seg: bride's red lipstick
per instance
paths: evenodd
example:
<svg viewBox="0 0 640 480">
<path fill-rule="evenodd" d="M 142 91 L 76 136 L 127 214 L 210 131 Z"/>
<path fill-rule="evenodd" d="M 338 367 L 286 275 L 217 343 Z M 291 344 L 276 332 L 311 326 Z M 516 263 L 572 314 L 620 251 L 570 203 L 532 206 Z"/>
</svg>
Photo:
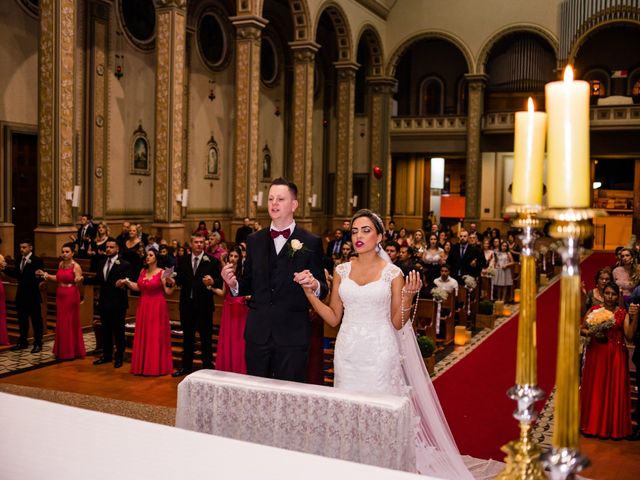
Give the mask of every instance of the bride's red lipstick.
<svg viewBox="0 0 640 480">
<path fill-rule="evenodd" d="M 355 245 L 357 248 L 361 248 L 364 244 L 364 242 L 359 240 L 357 241 L 356 241 Z"/>
</svg>

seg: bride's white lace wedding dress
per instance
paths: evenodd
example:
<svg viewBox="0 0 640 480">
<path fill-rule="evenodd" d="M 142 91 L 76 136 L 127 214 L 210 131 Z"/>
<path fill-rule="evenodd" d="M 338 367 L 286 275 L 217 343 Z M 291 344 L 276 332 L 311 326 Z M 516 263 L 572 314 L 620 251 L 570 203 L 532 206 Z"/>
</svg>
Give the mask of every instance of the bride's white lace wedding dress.
<svg viewBox="0 0 640 480">
<path fill-rule="evenodd" d="M 343 316 L 334 351 L 334 384 L 336 388 L 355 391 L 409 396 L 416 416 L 416 471 L 422 474 L 455 479 L 492 478 L 496 469 L 493 462 L 490 466 L 460 455 L 441 408 L 434 388 L 422 361 L 410 321 L 398 332 L 391 323 L 391 282 L 403 272 L 390 262 L 385 265 L 378 280 L 360 286 L 350 278 L 351 262 L 337 265 L 335 271 L 341 278 L 339 293 L 344 309 Z M 472 474 L 464 463 L 481 467 L 482 472 Z"/>
</svg>

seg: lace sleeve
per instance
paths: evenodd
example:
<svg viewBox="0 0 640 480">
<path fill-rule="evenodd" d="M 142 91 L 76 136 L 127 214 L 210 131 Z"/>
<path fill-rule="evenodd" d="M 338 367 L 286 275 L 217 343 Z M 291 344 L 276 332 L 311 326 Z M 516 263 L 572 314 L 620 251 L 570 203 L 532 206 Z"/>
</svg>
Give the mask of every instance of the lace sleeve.
<svg viewBox="0 0 640 480">
<path fill-rule="evenodd" d="M 388 264 L 383 274 L 383 278 L 387 283 L 391 283 L 396 277 L 401 276 L 402 276 L 403 272 L 400 268 L 393 264 Z"/>
<path fill-rule="evenodd" d="M 348 263 L 343 263 L 336 266 L 335 268 L 335 272 L 337 272 L 342 280 L 347 276 L 349 272 L 350 262 L 346 262 Z"/>
</svg>

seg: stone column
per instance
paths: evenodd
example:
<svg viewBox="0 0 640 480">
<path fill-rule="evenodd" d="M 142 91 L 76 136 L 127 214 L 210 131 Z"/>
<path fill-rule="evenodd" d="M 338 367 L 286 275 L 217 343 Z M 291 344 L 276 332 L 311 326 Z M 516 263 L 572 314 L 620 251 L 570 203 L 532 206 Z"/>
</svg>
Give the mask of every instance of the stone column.
<svg viewBox="0 0 640 480">
<path fill-rule="evenodd" d="M 184 240 L 184 226 L 182 222 L 182 205 L 176 198 L 183 190 L 182 176 L 183 164 L 184 80 L 186 21 L 186 0 L 156 0 L 157 13 L 156 58 L 156 68 L 154 166 L 154 222 L 152 226 L 162 238 Z"/>
<path fill-rule="evenodd" d="M 313 102 L 315 55 L 319 47 L 317 43 L 306 41 L 294 41 L 289 44 L 293 53 L 293 129 L 291 133 L 293 141 L 293 180 L 298 187 L 300 204 L 295 221 L 305 228 L 309 228 L 311 223 L 310 217 L 311 209 L 308 200 L 312 193 L 312 142 Z"/>
<path fill-rule="evenodd" d="M 391 98 L 396 81 L 394 77 L 369 77 L 367 81 L 371 106 L 370 111 L 370 169 L 371 175 L 370 200 L 369 204 L 374 211 L 385 217 L 390 216 L 390 202 L 388 198 L 390 190 L 385 188 L 391 179 L 390 132 Z M 380 167 L 384 174 L 380 180 L 373 175 L 374 167 Z"/>
<path fill-rule="evenodd" d="M 38 110 L 39 124 L 38 151 L 39 163 L 38 168 L 39 196 L 38 226 L 35 231 L 35 247 L 37 254 L 47 256 L 57 256 L 63 243 L 69 241 L 68 235 L 76 232 L 74 225 L 74 214 L 71 200 L 67 200 L 67 193 L 72 192 L 75 181 L 73 152 L 74 148 L 73 122 L 74 116 L 74 80 L 76 29 L 76 9 L 75 0 L 40 0 L 39 56 L 38 61 Z"/>
<path fill-rule="evenodd" d="M 236 73 L 235 86 L 236 94 L 234 166 L 235 176 L 234 181 L 232 230 L 235 231 L 242 223 L 243 217 L 256 218 L 257 206 L 253 199 L 258 189 L 258 156 L 260 149 L 258 144 L 259 138 L 259 110 L 260 64 L 261 32 L 268 22 L 258 16 L 247 16 L 230 17 L 236 29 Z"/>
<path fill-rule="evenodd" d="M 359 64 L 347 61 L 339 61 L 334 63 L 337 73 L 337 103 L 336 107 L 337 115 L 337 153 L 336 176 L 336 216 L 342 218 L 337 219 L 341 224 L 341 219 L 351 216 L 352 208 L 350 201 L 352 194 L 353 161 L 354 139 L 355 78 Z"/>
<path fill-rule="evenodd" d="M 484 90 L 488 76 L 481 74 L 467 74 L 466 76 L 468 87 L 468 112 L 466 182 L 466 199 L 465 218 L 467 222 L 477 222 L 480 217 L 481 162 L 481 151 L 480 147 L 481 129 L 481 122 L 484 109 Z"/>
</svg>

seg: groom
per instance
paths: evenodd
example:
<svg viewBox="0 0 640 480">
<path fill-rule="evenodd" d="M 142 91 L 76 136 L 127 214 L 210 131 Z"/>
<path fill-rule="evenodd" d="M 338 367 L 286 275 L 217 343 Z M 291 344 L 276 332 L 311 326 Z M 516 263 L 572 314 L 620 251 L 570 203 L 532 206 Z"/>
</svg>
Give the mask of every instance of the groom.
<svg viewBox="0 0 640 480">
<path fill-rule="evenodd" d="M 245 332 L 247 373 L 251 375 L 302 382 L 306 381 L 307 360 L 311 331 L 311 323 L 309 319 L 309 305 L 302 287 L 313 289 L 319 298 L 325 297 L 328 290 L 325 281 L 315 279 L 324 279 L 322 264 L 322 242 L 319 237 L 297 226 L 294 220 L 294 213 L 298 207 L 297 186 L 282 177 L 272 180 L 268 198 L 268 207 L 272 228 L 260 230 L 247 238 L 247 256 L 241 278 L 236 278 L 234 272 L 235 266 L 229 262 L 222 270 L 222 277 L 229 286 L 233 295 L 251 295 Z M 299 284 L 294 281 L 294 273 L 310 270 L 314 276 Z"/>
</svg>

